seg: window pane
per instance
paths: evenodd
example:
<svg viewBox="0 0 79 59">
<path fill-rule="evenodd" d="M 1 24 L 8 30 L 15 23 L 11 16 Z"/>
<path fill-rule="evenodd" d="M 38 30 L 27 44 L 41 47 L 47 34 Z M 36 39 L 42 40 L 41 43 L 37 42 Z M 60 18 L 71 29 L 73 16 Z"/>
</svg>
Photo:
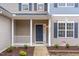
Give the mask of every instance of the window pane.
<svg viewBox="0 0 79 59">
<path fill-rule="evenodd" d="M 73 37 L 73 31 L 67 31 L 67 37 Z"/>
<path fill-rule="evenodd" d="M 65 37 L 65 31 L 59 31 L 59 37 Z"/>
<path fill-rule="evenodd" d="M 65 23 L 59 23 L 59 29 L 65 29 Z"/>
<path fill-rule="evenodd" d="M 73 23 L 67 23 L 67 29 L 72 29 L 73 31 Z"/>
<path fill-rule="evenodd" d="M 37 3 L 34 3 L 34 10 L 37 11 Z"/>
<path fill-rule="evenodd" d="M 23 11 L 24 10 L 28 10 L 28 4 L 22 4 Z"/>
<path fill-rule="evenodd" d="M 65 6 L 65 3 L 59 3 L 59 6 Z"/>
<path fill-rule="evenodd" d="M 48 9 L 48 4 L 46 3 L 44 3 L 44 11 L 47 11 Z"/>
<path fill-rule="evenodd" d="M 74 3 L 67 3 L 67 6 L 74 6 Z"/>
<path fill-rule="evenodd" d="M 38 4 L 38 10 L 43 10 L 44 5 L 42 4 Z"/>
</svg>

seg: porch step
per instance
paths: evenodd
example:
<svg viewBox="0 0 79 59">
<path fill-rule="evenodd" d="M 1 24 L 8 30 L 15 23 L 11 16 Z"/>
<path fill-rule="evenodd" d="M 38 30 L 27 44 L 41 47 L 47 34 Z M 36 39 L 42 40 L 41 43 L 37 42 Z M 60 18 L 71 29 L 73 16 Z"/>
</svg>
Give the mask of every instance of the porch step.
<svg viewBox="0 0 79 59">
<path fill-rule="evenodd" d="M 34 56 L 49 56 L 48 50 L 47 50 L 46 46 L 36 46 L 34 49 Z"/>
</svg>

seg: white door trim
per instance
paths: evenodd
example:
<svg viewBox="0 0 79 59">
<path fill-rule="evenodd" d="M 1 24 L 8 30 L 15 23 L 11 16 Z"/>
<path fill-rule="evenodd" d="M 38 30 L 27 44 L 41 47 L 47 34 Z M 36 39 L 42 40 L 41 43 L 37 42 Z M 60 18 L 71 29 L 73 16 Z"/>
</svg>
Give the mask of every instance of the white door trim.
<svg viewBox="0 0 79 59">
<path fill-rule="evenodd" d="M 36 23 L 34 24 L 34 28 L 35 32 L 34 30 L 35 36 L 35 43 L 38 43 L 36 40 L 36 25 L 43 25 L 43 41 L 42 43 L 46 43 L 46 28 L 45 30 L 44 26 L 46 26 L 46 24 L 40 23 Z M 40 43 L 42 42 L 38 42 Z"/>
</svg>

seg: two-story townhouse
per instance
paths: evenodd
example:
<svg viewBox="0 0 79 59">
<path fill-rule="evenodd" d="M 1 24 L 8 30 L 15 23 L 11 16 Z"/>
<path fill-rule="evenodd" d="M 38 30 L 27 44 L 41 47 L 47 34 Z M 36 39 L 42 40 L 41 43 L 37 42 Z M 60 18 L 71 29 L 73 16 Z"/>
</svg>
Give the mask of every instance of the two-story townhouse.
<svg viewBox="0 0 79 59">
<path fill-rule="evenodd" d="M 79 4 L 77 3 L 1 3 L 0 6 L 0 43 L 1 41 L 0 46 L 1 44 L 0 48 L 0 52 L 1 52 L 7 48 L 8 47 L 12 45 L 13 46 L 22 46 L 26 44 L 26 45 L 33 46 L 43 46 L 41 45 L 48 46 L 52 46 L 56 44 L 60 44 L 58 45 L 63 46 L 68 43 L 69 44 L 72 46 L 76 46 L 79 45 L 79 39 L 78 41 L 79 37 L 78 39 L 79 36 L 78 34 L 79 30 L 78 32 L 79 25 L 78 27 L 79 19 L 78 21 L 79 17 Z"/>
</svg>

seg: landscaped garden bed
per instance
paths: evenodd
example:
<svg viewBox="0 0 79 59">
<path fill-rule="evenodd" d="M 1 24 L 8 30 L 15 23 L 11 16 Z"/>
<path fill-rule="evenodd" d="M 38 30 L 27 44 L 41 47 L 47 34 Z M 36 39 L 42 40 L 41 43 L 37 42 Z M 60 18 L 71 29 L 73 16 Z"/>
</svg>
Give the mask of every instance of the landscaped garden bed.
<svg viewBox="0 0 79 59">
<path fill-rule="evenodd" d="M 34 48 L 35 47 L 29 47 L 25 46 L 23 47 L 10 47 L 1 53 L 0 54 L 2 56 L 33 56 Z"/>
<path fill-rule="evenodd" d="M 69 45 L 64 46 L 60 46 L 54 45 L 56 46 L 47 47 L 49 53 L 52 57 L 52 55 L 57 56 L 79 56 L 79 47 L 77 46 L 67 46 Z"/>
</svg>

